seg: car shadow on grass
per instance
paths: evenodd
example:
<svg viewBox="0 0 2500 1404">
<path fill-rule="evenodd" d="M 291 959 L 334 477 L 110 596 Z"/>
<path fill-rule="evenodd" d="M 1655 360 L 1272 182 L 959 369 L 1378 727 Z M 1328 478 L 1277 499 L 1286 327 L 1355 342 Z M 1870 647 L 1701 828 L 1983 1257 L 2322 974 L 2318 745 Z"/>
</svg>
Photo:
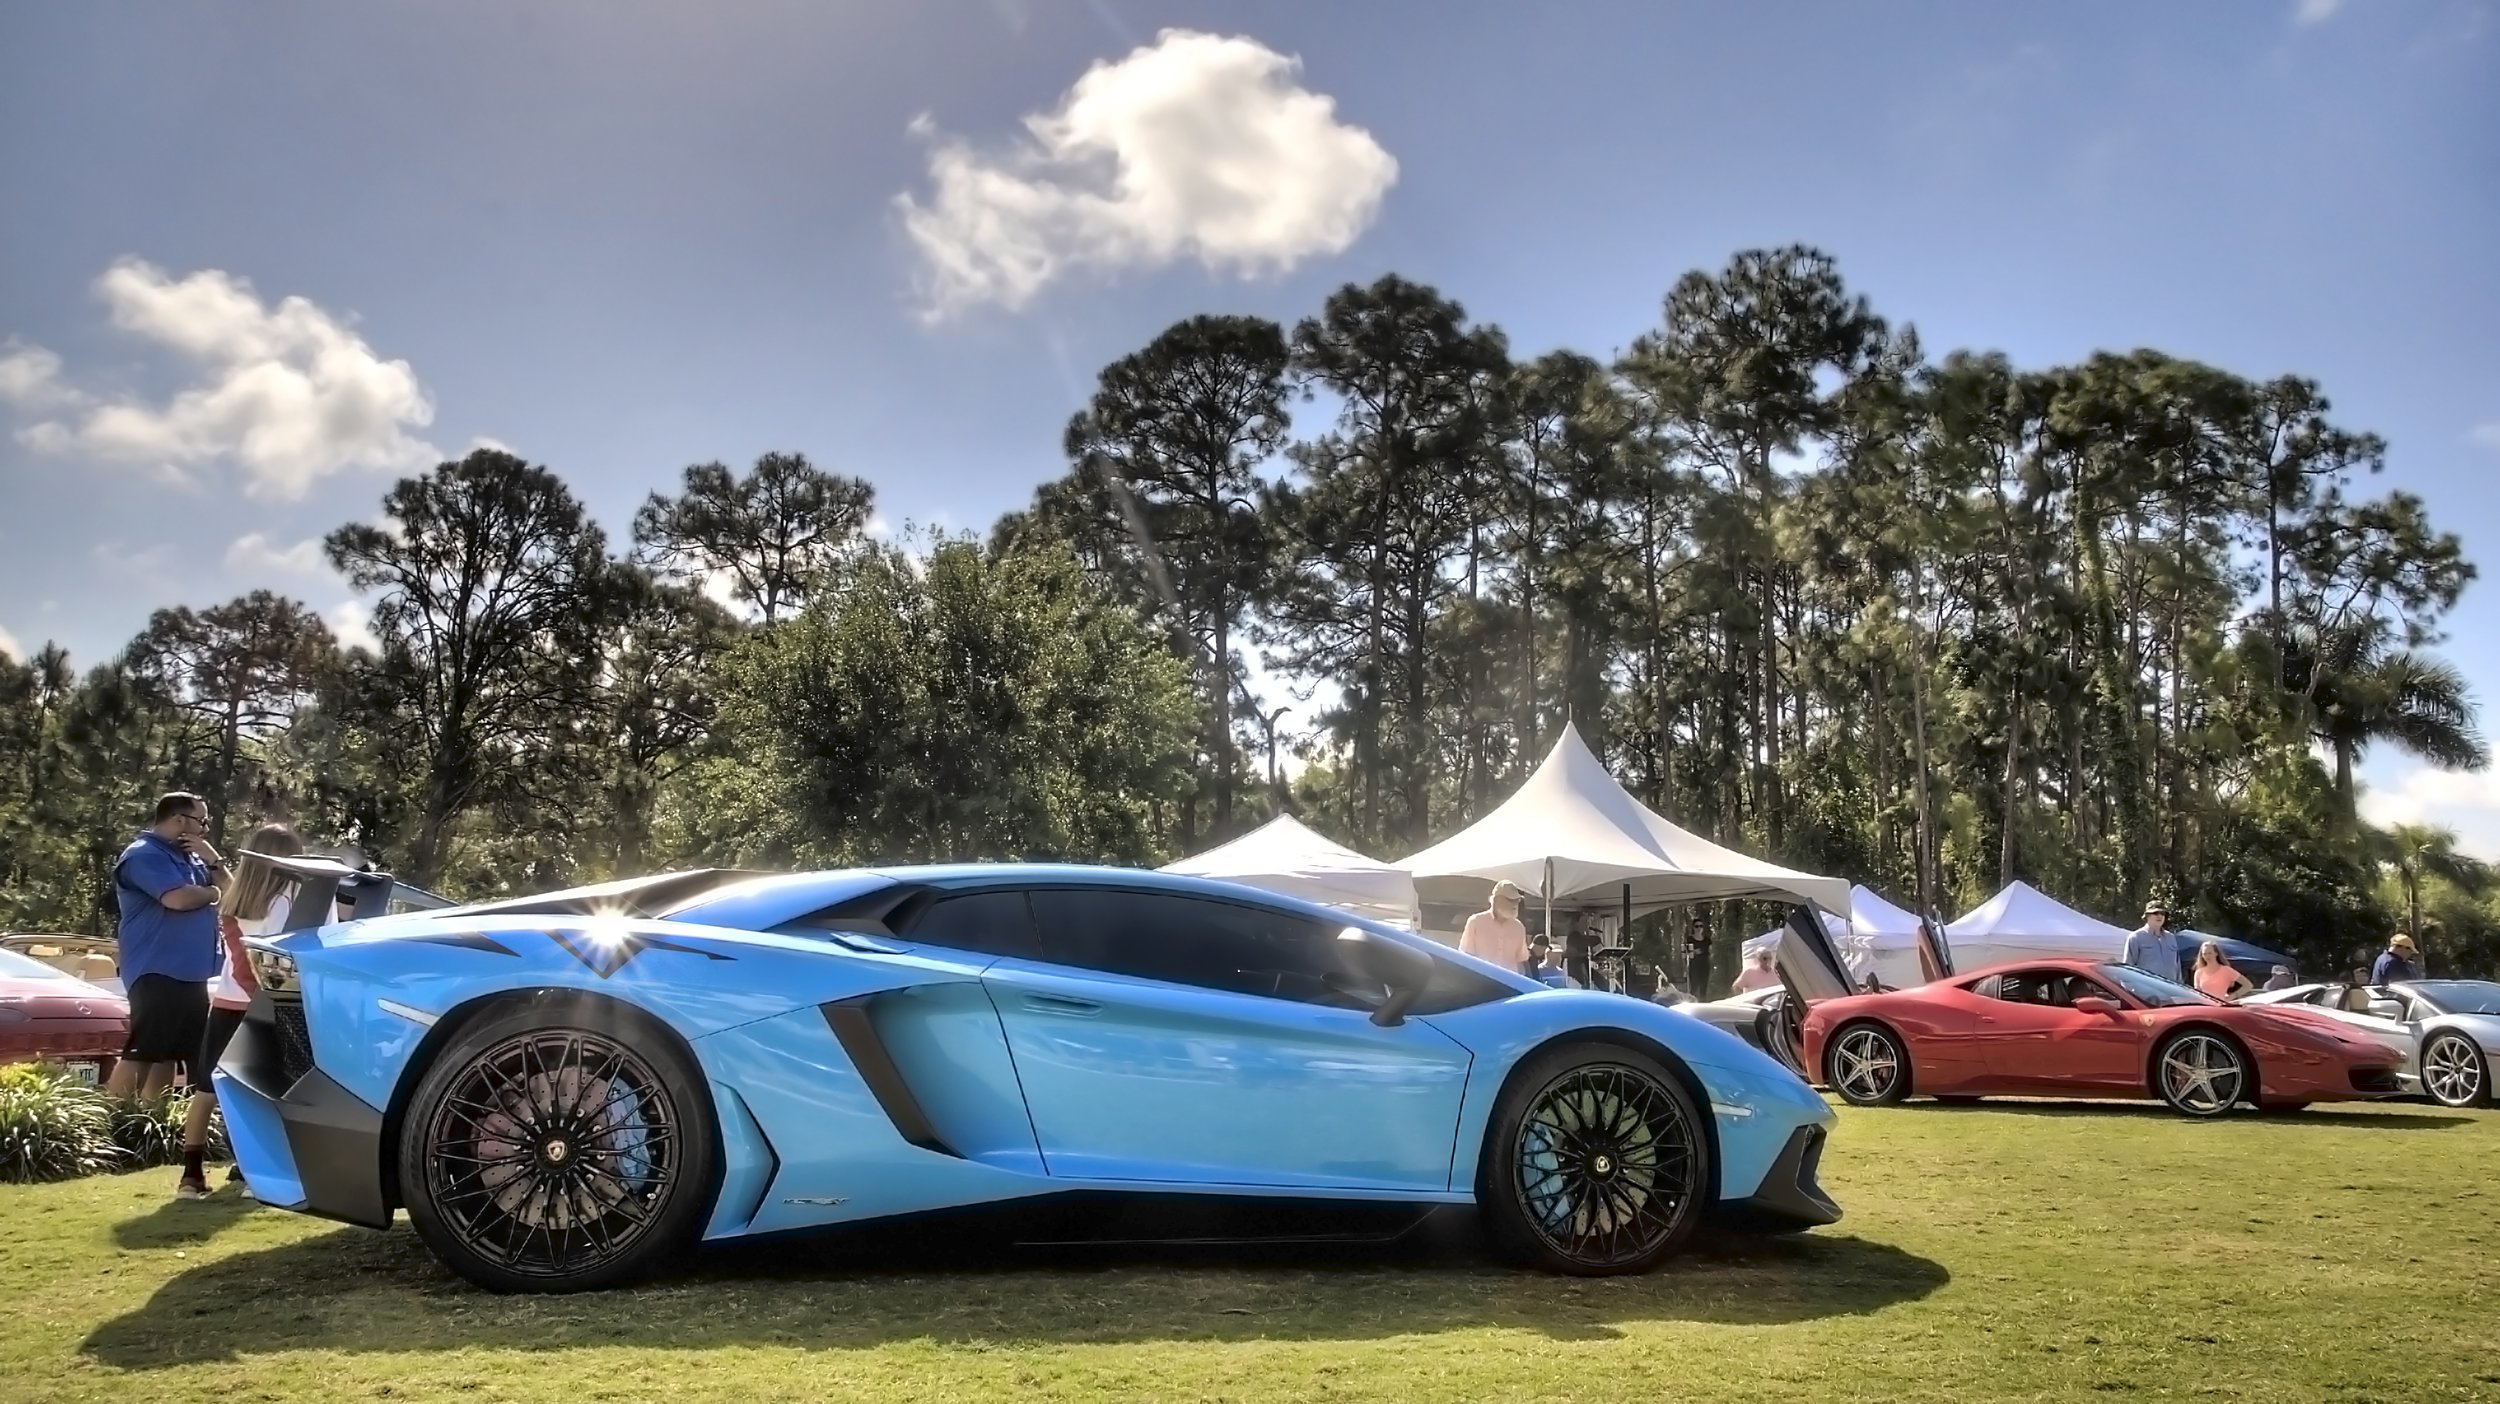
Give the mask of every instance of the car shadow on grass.
<svg viewBox="0 0 2500 1404">
<path fill-rule="evenodd" d="M 121 1369 L 151 1369 L 305 1349 L 390 1353 L 464 1349 L 543 1350 L 622 1345 L 694 1350 L 753 1345 L 846 1350 L 919 1340 L 979 1345 L 1367 1339 L 1490 1327 L 1530 1331 L 1558 1340 L 1604 1340 L 1637 1321 L 1773 1324 L 1864 1313 L 1928 1296 L 1951 1279 L 1944 1266 L 1896 1248 L 1828 1230 L 1775 1240 L 1706 1234 L 1685 1254 L 1651 1275 L 1583 1280 L 1526 1271 L 1492 1260 L 1467 1226 L 1380 1245 L 1039 1248 L 880 1229 L 703 1251 L 683 1272 L 625 1290 L 564 1296 L 494 1296 L 450 1275 L 404 1227 L 385 1233 L 348 1229 L 200 1265 L 169 1279 L 141 1308 L 98 1326 L 81 1345 L 83 1355 Z"/>
<path fill-rule="evenodd" d="M 2295 1112 L 2240 1108 L 2221 1119 L 2236 1122 L 2266 1122 L 2303 1126 L 2329 1126 L 2362 1130 L 2443 1130 L 2474 1123 L 2472 1114 L 2381 1110 L 2367 1103 L 2314 1105 Z M 1901 1104 L 1903 1109 L 1933 1114 L 2020 1115 L 2063 1117 L 2135 1118 L 2183 1123 L 2195 1120 L 2158 1103 L 2146 1101 L 2031 1101 L 1990 1098 L 1984 1101 L 1952 1103 L 1918 1099 Z"/>
</svg>

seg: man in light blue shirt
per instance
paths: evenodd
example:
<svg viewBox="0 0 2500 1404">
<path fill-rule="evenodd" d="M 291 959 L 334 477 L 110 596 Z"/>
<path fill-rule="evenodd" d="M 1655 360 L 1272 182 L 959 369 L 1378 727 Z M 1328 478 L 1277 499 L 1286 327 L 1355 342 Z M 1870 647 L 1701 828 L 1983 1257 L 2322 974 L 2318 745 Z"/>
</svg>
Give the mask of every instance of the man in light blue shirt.
<svg viewBox="0 0 2500 1404">
<path fill-rule="evenodd" d="M 2182 947 L 2178 937 L 2167 930 L 2167 908 L 2157 902 L 2148 902 L 2143 914 L 2144 925 L 2128 937 L 2122 962 L 2171 983 L 2183 983 Z"/>
</svg>

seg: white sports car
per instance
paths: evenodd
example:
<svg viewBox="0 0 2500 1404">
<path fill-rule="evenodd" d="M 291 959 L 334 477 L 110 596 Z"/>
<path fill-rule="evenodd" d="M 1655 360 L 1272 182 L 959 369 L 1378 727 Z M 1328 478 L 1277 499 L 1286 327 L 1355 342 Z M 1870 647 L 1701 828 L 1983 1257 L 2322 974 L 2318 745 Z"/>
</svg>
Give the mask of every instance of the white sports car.
<svg viewBox="0 0 2500 1404">
<path fill-rule="evenodd" d="M 2313 983 L 2244 998 L 2247 1004 L 2297 1004 L 2309 1006 L 2369 1035 L 2406 1058 L 2398 1076 L 2403 1087 L 2451 1108 L 2469 1108 L 2493 1105 L 2492 1067 L 2500 1058 L 2500 982 L 2473 980 L 2425 980 L 2378 986 Z"/>
</svg>

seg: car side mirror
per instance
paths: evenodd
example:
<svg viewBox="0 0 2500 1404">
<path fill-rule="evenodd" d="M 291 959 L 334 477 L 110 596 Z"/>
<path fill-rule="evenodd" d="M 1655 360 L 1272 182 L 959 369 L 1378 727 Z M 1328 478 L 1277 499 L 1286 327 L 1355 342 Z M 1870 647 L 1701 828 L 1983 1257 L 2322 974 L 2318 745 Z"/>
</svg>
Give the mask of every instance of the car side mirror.
<svg viewBox="0 0 2500 1404">
<path fill-rule="evenodd" d="M 1436 966 L 1432 956 L 1383 935 L 1357 927 L 1347 927 L 1337 936 L 1337 949 L 1345 967 L 1362 979 L 1387 989 L 1387 998 L 1370 1014 L 1372 1023 L 1385 1027 L 1403 1024 L 1405 1013 L 1430 984 Z"/>
<path fill-rule="evenodd" d="M 2399 1002 L 2373 999 L 2369 1004 L 2369 1012 L 2372 1016 L 2391 1021 L 2404 1022 L 2405 1006 Z"/>
<path fill-rule="evenodd" d="M 2079 1012 L 2098 1015 L 2116 1015 L 2121 1008 L 2114 1000 L 2099 996 L 2084 996 L 2073 1001 L 2072 1007 Z"/>
</svg>

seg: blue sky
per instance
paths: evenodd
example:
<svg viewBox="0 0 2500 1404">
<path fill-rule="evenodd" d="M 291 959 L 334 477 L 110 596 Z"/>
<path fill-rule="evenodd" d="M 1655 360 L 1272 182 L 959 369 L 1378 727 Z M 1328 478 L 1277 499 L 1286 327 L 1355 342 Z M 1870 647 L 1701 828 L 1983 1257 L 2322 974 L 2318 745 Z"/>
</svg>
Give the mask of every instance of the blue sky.
<svg viewBox="0 0 2500 1404">
<path fill-rule="evenodd" d="M 2487 562 L 2500 544 L 2500 271 L 2500 14 L 2492 0 L 2092 5 L 1155 4 L 1134 0 L 926 0 L 922 3 L 443 3 L 7 6 L 0 20 L 0 647 L 57 639 L 97 662 L 162 606 L 278 587 L 334 612 L 348 597 L 306 544 L 342 520 L 372 515 L 392 474 L 491 438 L 558 469 L 619 536 L 635 504 L 690 462 L 792 448 L 876 482 L 886 518 L 980 528 L 1060 470 L 1058 433 L 1099 366 L 1198 310 L 1303 316 L 1336 285 L 1394 270 L 1438 284 L 1530 353 L 1564 344 L 1607 355 L 1653 324 L 1668 283 L 1741 247 L 1808 241 L 1931 348 L 1999 347 L 2029 365 L 2147 344 L 2251 373 L 2318 376 L 2346 422 L 2391 440 L 2386 486 L 2413 490 Z M 2381 757 L 2367 769 L 2378 817 L 2433 817 L 2500 857 L 2500 778 L 2428 776 Z M 2500 720 L 2500 581 L 2473 587 L 2445 645 Z M 1120 199 L 1089 196 L 1112 149 L 1137 162 Z M 1255 209 L 1196 178 L 1201 168 L 1250 173 Z"/>
</svg>

